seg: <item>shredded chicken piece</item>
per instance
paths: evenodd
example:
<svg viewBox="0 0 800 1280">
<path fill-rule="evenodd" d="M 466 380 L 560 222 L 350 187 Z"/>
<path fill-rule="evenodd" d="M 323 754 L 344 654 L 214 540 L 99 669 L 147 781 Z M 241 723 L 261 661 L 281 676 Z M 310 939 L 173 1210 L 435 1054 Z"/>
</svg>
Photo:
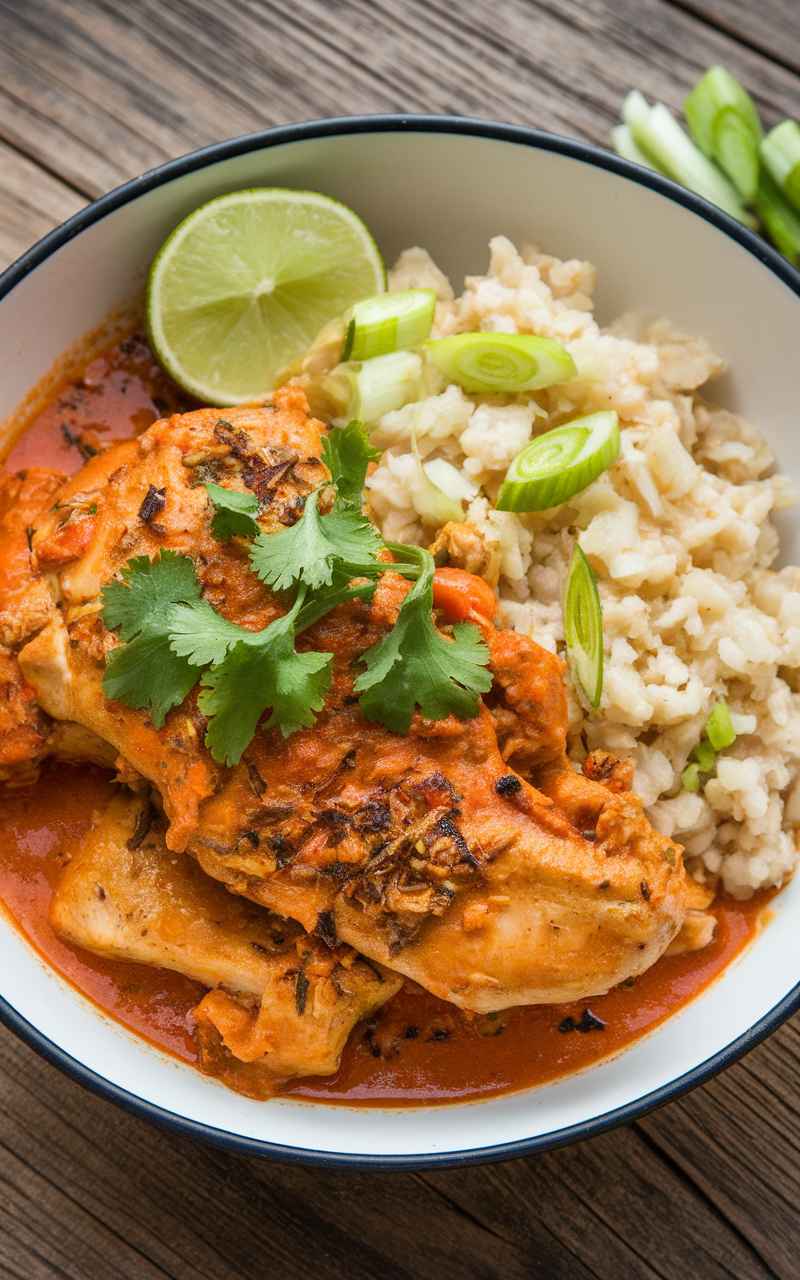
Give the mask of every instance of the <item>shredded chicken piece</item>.
<svg viewBox="0 0 800 1280">
<path fill-rule="evenodd" d="M 441 528 L 429 549 L 439 564 L 461 568 L 483 579 L 492 587 L 497 587 L 502 556 L 499 541 L 491 542 L 475 524 L 468 521 L 457 522 L 449 521 Z"/>
</svg>

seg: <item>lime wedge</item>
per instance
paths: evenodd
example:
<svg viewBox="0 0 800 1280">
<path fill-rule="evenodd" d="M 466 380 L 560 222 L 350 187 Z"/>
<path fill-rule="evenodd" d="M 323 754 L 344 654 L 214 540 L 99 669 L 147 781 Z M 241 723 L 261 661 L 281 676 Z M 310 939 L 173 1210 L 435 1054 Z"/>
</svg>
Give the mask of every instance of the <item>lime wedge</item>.
<svg viewBox="0 0 800 1280">
<path fill-rule="evenodd" d="M 207 403 L 223 406 L 258 399 L 270 392 L 276 370 L 301 357 L 322 327 L 359 300 L 386 290 L 385 268 L 377 246 L 363 222 L 346 206 L 322 194 L 277 188 L 237 191 L 206 203 L 186 218 L 163 245 L 151 268 L 147 293 L 147 325 L 151 346 L 162 365 L 183 388 Z"/>
</svg>

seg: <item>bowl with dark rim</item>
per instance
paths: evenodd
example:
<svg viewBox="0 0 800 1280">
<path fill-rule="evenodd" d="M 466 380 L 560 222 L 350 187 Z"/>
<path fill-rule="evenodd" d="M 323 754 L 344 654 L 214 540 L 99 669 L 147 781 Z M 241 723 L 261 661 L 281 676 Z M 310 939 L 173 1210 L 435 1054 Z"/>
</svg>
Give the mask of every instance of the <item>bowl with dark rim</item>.
<svg viewBox="0 0 800 1280">
<path fill-rule="evenodd" d="M 388 263 L 406 246 L 423 245 L 454 282 L 485 270 L 488 240 L 496 233 L 560 256 L 587 258 L 598 266 L 597 317 L 604 324 L 631 307 L 668 317 L 687 332 L 705 335 L 726 360 L 728 371 L 715 383 L 714 398 L 757 422 L 776 453 L 779 468 L 800 482 L 800 436 L 795 423 L 800 396 L 800 274 L 762 240 L 720 211 L 659 176 L 588 145 L 521 127 L 461 118 L 378 116 L 312 122 L 246 135 L 169 162 L 97 200 L 38 243 L 0 277 L 0 420 L 6 420 L 67 350 L 140 296 L 153 255 L 180 220 L 205 201 L 226 192 L 255 186 L 280 186 L 324 192 L 355 209 L 373 233 Z M 440 1166 L 505 1159 L 580 1140 L 645 1114 L 710 1078 L 772 1032 L 800 1005 L 800 881 L 783 888 L 752 945 L 691 1003 L 614 1059 L 540 1088 L 466 1104 L 401 1108 L 353 1108 L 281 1098 L 259 1103 L 233 1093 L 130 1032 L 101 1011 L 44 962 L 9 918 L 0 920 L 0 1019 L 50 1061 L 88 1087 L 150 1121 L 244 1153 L 322 1165 L 377 1168 Z M 791 514 L 780 517 L 783 563 L 800 563 L 800 522 Z"/>
</svg>

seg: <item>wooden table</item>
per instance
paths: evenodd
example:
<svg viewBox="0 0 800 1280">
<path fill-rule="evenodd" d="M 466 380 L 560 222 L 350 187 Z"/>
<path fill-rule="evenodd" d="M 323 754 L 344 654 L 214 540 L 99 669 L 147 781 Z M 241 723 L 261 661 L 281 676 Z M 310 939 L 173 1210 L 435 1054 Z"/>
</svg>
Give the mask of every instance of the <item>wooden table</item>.
<svg viewBox="0 0 800 1280">
<path fill-rule="evenodd" d="M 719 1277 L 800 1277 L 800 1016 L 722 1077 L 634 1125 L 559 1152 L 499 1165 L 441 1172 L 374 1174 L 287 1167 L 229 1155 L 165 1134 L 82 1090 L 0 1029 L 0 1271 L 4 1277 L 91 1280 L 207 1277 L 212 1280 L 492 1277 L 704 1280 Z M 367 112 L 450 112 L 524 123 L 605 145 L 625 92 L 633 85 L 677 108 L 704 68 L 721 61 L 750 88 L 767 124 L 800 113 L 800 7 L 785 0 L 328 0 L 0 0 L 0 267 L 92 198 L 175 155 L 248 130 L 316 117 Z"/>
</svg>

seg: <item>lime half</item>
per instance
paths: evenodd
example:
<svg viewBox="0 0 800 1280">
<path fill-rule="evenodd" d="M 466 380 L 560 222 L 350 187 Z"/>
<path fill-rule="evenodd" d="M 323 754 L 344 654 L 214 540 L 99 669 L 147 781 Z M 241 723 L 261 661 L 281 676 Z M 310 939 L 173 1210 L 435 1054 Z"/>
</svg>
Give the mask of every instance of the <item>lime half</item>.
<svg viewBox="0 0 800 1280">
<path fill-rule="evenodd" d="M 359 300 L 386 290 L 385 267 L 374 240 L 363 222 L 346 206 L 322 194 L 278 188 L 239 191 L 209 201 L 184 220 L 163 245 L 150 270 L 147 295 L 147 325 L 151 345 L 160 362 L 182 387 L 207 403 L 224 406 L 259 398 L 270 392 L 277 369 L 301 357 L 322 327 Z"/>
</svg>

